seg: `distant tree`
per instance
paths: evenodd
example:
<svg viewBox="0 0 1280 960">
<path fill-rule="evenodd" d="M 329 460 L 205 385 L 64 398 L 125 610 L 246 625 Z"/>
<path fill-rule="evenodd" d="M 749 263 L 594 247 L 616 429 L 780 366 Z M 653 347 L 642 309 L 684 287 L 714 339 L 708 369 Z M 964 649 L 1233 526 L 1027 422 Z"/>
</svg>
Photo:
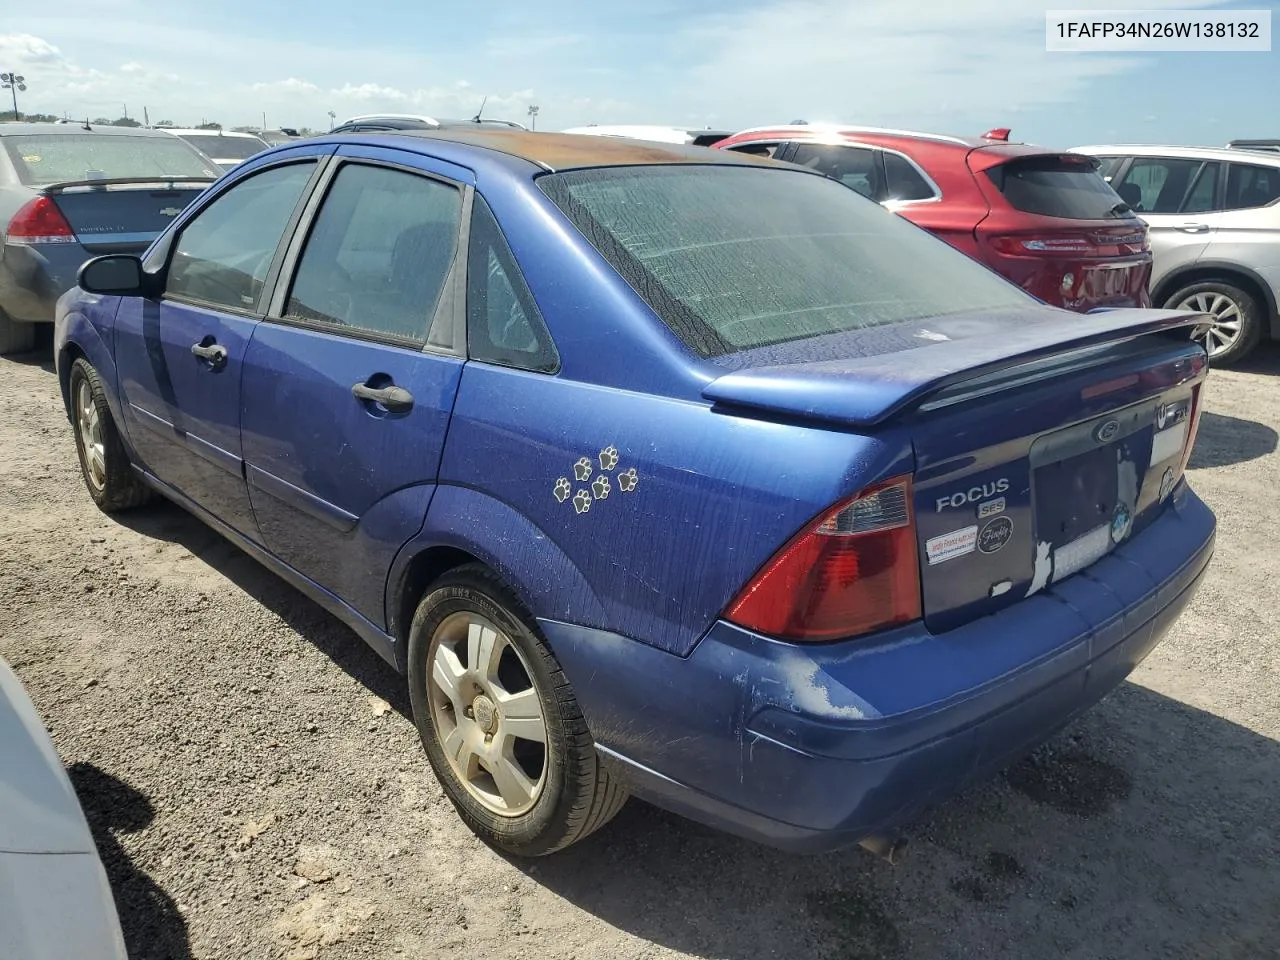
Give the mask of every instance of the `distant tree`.
<svg viewBox="0 0 1280 960">
<path fill-rule="evenodd" d="M 105 117 L 100 117 L 92 120 L 90 125 L 99 126 L 107 126 L 112 125 L 112 121 Z"/>
<path fill-rule="evenodd" d="M 298 133 L 302 136 L 307 137 L 311 136 L 315 133 L 311 128 L 307 127 L 303 127 L 298 130 Z"/>
<path fill-rule="evenodd" d="M 221 130 L 223 129 L 221 124 L 216 122 L 203 122 L 196 127 L 196 129 L 205 130 Z"/>
<path fill-rule="evenodd" d="M 175 125 L 173 121 L 167 120 L 163 120 L 159 122 L 154 126 L 162 128 L 169 127 L 174 127 Z"/>
<path fill-rule="evenodd" d="M 51 114 L 31 113 L 21 113 L 21 120 L 24 122 L 32 122 L 43 123 L 54 122 L 60 118 Z M 0 122 L 7 121 L 12 121 L 16 118 L 13 110 L 0 112 Z"/>
<path fill-rule="evenodd" d="M 134 119 L 126 117 L 121 117 L 114 121 L 113 121 L 111 125 L 119 127 L 140 127 L 143 125 L 140 122 Z"/>
</svg>

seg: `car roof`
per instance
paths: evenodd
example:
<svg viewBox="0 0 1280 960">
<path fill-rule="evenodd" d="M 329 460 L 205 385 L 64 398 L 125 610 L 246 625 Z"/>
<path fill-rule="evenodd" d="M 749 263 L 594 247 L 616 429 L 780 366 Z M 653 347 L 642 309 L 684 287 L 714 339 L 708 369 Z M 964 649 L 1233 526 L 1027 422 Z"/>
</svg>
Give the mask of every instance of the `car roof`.
<svg viewBox="0 0 1280 960">
<path fill-rule="evenodd" d="M 965 137 L 900 129 L 838 123 L 808 123 L 804 124 L 784 124 L 754 127 L 739 131 L 733 137 L 739 137 L 755 134 L 781 135 L 803 139 L 865 135 L 883 137 L 897 137 L 942 143 L 971 148 L 1001 144 L 1005 142 L 981 137 Z"/>
<path fill-rule="evenodd" d="M 599 125 L 594 124 L 566 129 L 560 132 L 568 134 L 621 137 L 665 142 L 682 143 L 693 137 L 708 134 L 721 133 L 725 137 L 731 135 L 729 131 L 661 125 Z"/>
<path fill-rule="evenodd" d="M 253 133 L 238 131 L 225 131 L 213 129 L 185 128 L 176 128 L 166 127 L 164 128 L 156 128 L 171 134 L 182 136 L 188 135 L 207 136 L 219 136 L 237 138 L 246 138 L 262 140 L 261 136 Z"/>
<path fill-rule="evenodd" d="M 87 131 L 83 122 L 67 124 L 51 123 L 8 122 L 0 124 L 0 136 L 39 135 L 65 136 L 90 133 L 105 136 L 167 137 L 165 130 L 140 127 L 120 127 L 101 125 L 91 125 Z"/>
<path fill-rule="evenodd" d="M 545 171 L 560 171 L 592 167 L 639 165 L 686 164 L 752 166 L 770 166 L 791 169 L 800 169 L 765 158 L 684 145 L 622 138 L 585 136 L 504 128 L 478 127 L 474 129 L 450 128 L 434 130 L 409 130 L 335 135 L 340 142 L 391 141 L 402 147 L 408 144 L 449 143 L 467 149 L 481 149 L 520 159 Z"/>
<path fill-rule="evenodd" d="M 1071 152 L 1094 155 L 1153 156 L 1189 159 L 1235 161 L 1259 165 L 1280 166 L 1280 156 L 1270 155 L 1266 152 L 1231 148 L 1138 144 L 1113 144 L 1109 145 L 1090 145 L 1071 148 Z"/>
</svg>

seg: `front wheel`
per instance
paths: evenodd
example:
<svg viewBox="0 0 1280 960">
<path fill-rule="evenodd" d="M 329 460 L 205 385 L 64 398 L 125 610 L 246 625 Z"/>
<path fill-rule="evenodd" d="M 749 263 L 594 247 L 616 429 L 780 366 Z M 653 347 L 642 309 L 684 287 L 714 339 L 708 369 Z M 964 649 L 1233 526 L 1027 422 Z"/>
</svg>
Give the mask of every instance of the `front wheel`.
<svg viewBox="0 0 1280 960">
<path fill-rule="evenodd" d="M 152 492 L 133 472 L 125 449 L 113 419 L 99 376 L 91 364 L 83 358 L 77 358 L 71 367 L 69 381 L 71 404 L 71 417 L 75 430 L 76 446 L 83 477 L 88 491 L 99 508 L 108 514 L 140 506 L 152 498 Z"/>
<path fill-rule="evenodd" d="M 1209 281 L 1190 285 L 1173 293 L 1166 301 L 1165 308 L 1202 312 L 1211 317 L 1213 322 L 1206 334 L 1204 344 L 1212 363 L 1218 366 L 1228 366 L 1244 358 L 1262 337 L 1263 311 L 1256 299 L 1246 291 L 1232 284 L 1218 281 Z"/>
<path fill-rule="evenodd" d="M 607 823 L 625 803 L 627 794 L 599 763 L 595 746 L 565 675 L 534 623 L 511 593 L 486 566 L 469 564 L 447 573 L 431 587 L 417 609 L 411 628 L 408 653 L 410 694 L 416 724 L 433 770 L 462 819 L 481 838 L 503 850 L 521 856 L 541 856 L 563 849 Z"/>
</svg>

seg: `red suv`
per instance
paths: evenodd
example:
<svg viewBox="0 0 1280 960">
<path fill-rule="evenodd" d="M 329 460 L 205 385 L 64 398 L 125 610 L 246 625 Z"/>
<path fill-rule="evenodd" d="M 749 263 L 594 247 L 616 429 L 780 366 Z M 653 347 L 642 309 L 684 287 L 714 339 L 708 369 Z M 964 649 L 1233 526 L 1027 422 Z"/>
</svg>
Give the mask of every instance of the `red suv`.
<svg viewBox="0 0 1280 960">
<path fill-rule="evenodd" d="M 976 139 L 872 128 L 799 124 L 746 130 L 714 145 L 718 148 L 765 155 L 819 170 L 940 237 L 1048 303 L 1081 312 L 1109 306 L 1149 306 L 1148 285 L 1152 262 L 1146 226 L 1097 172 L 1097 164 L 1089 158 L 1008 141 L 1008 129 L 993 130 Z"/>
</svg>

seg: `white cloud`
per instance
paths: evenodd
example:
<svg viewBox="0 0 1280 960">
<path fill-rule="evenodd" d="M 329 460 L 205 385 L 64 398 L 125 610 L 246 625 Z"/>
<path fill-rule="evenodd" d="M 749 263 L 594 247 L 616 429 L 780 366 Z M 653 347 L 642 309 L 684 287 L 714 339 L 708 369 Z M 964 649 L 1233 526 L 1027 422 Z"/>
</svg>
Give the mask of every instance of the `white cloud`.
<svg viewBox="0 0 1280 960">
<path fill-rule="evenodd" d="M 308 81 L 290 77 L 283 80 L 268 82 L 260 82 L 252 84 L 250 89 L 256 93 L 279 94 L 316 94 L 320 93 L 320 87 Z"/>
<path fill-rule="evenodd" d="M 0 58 L 7 64 L 11 64 L 20 70 L 24 65 L 46 63 L 61 59 L 61 54 L 58 48 L 39 37 L 24 33 L 18 34 L 0 35 Z"/>
</svg>

